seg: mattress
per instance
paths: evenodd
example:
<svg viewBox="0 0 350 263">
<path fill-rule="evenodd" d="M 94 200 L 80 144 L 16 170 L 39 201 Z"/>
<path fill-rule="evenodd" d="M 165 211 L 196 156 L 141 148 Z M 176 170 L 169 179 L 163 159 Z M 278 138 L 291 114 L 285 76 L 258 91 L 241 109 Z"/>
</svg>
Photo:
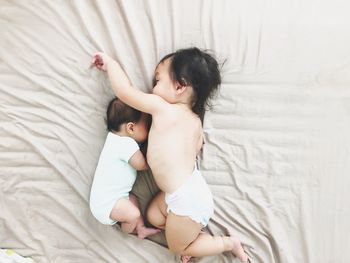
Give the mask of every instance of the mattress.
<svg viewBox="0 0 350 263">
<path fill-rule="evenodd" d="M 88 204 L 90 189 L 98 158 L 106 136 L 105 113 L 107 104 L 113 95 L 106 75 L 90 67 L 91 56 L 97 50 L 105 51 L 119 61 L 136 87 L 150 93 L 152 76 L 157 62 L 165 55 L 178 49 L 194 46 L 214 52 L 221 66 L 222 80 L 220 91 L 204 119 L 205 143 L 200 156 L 200 168 L 213 193 L 215 206 L 215 213 L 206 230 L 214 235 L 227 234 L 230 230 L 239 236 L 253 262 L 284 263 L 310 262 L 321 263 L 350 262 L 350 192 L 348 188 L 350 184 L 350 32 L 349 2 L 343 0 L 328 1 L 274 0 L 228 1 L 199 0 L 187 1 L 138 0 L 122 1 L 40 1 L 0 0 L 0 247 L 10 249 L 37 262 L 179 262 L 179 257 L 168 251 L 163 234 L 148 240 L 139 240 L 135 236 L 123 234 L 117 226 L 103 226 L 92 216 Z M 149 172 L 139 175 L 133 191 L 139 198 L 144 212 L 149 201 L 158 190 Z M 195 262 L 239 262 L 229 252 L 215 256 L 199 258 Z"/>
</svg>

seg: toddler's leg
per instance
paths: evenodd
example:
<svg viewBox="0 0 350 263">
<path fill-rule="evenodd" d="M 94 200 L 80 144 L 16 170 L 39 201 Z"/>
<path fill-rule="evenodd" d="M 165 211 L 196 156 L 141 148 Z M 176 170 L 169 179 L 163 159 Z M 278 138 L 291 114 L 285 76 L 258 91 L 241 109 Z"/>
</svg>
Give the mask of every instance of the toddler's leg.
<svg viewBox="0 0 350 263">
<path fill-rule="evenodd" d="M 192 256 L 196 257 L 200 257 L 219 254 L 226 251 L 231 251 L 233 255 L 237 257 L 243 262 L 248 262 L 248 255 L 245 253 L 240 241 L 237 237 L 233 236 L 212 236 L 207 233 L 201 233 L 194 242 L 187 247 L 183 252 L 183 254 Z"/>
<path fill-rule="evenodd" d="M 165 202 L 165 193 L 161 191 L 157 195 L 152 201 L 147 210 L 147 218 L 150 223 L 160 229 L 165 229 L 165 226 L 168 214 L 167 211 L 167 205 Z M 181 258 L 181 259 L 183 263 L 187 263 L 190 259 L 192 257 L 188 256 L 184 256 L 184 254 Z"/>
<path fill-rule="evenodd" d="M 225 251 L 230 251 L 242 261 L 247 263 L 248 257 L 245 253 L 241 244 L 238 238 L 233 236 L 224 237 L 218 236 L 212 236 L 206 233 L 201 233 L 202 226 L 188 217 L 178 216 L 172 213 L 170 213 L 167 218 L 166 227 L 166 236 L 169 247 L 169 249 L 176 253 L 189 256 L 200 257 L 219 254 Z"/>
<path fill-rule="evenodd" d="M 150 223 L 154 226 L 160 229 L 165 229 L 166 218 L 167 216 L 167 212 L 166 210 L 167 206 L 165 202 L 165 193 L 161 191 L 154 197 L 149 206 L 147 210 L 147 218 Z"/>
<path fill-rule="evenodd" d="M 165 230 L 165 233 L 169 249 L 174 253 L 178 253 L 182 255 L 193 256 L 189 254 L 183 253 L 188 246 L 197 238 L 202 229 L 202 225 L 194 221 L 186 216 L 180 216 L 173 214 L 175 213 L 170 212 L 167 218 Z"/>
<path fill-rule="evenodd" d="M 147 237 L 148 236 L 156 234 L 162 231 L 159 229 L 153 228 L 149 228 L 145 227 L 143 217 L 142 219 L 142 215 L 140 215 L 137 222 L 136 228 L 136 232 L 139 238 L 143 239 Z M 129 195 L 129 199 L 139 210 L 139 204 L 136 196 L 130 193 Z"/>
</svg>

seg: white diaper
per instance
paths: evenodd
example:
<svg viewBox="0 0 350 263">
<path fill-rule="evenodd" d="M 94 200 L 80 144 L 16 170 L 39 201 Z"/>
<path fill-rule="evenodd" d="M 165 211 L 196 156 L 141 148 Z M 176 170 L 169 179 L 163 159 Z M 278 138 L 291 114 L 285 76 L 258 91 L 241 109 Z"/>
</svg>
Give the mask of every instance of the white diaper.
<svg viewBox="0 0 350 263">
<path fill-rule="evenodd" d="M 165 194 L 165 201 L 167 205 L 167 210 L 168 214 L 170 211 L 177 215 L 182 216 L 188 216 L 193 220 L 202 224 L 204 228 L 208 223 L 214 212 L 213 198 L 210 190 L 205 180 L 201 174 L 199 170 L 195 169 L 190 177 L 186 181 L 183 185 L 174 192 Z"/>
</svg>

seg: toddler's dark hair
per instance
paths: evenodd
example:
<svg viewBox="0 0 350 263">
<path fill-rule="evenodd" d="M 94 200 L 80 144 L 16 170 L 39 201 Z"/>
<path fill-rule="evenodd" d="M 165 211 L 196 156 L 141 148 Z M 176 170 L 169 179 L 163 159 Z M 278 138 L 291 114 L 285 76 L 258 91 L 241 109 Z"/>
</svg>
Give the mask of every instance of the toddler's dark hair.
<svg viewBox="0 0 350 263">
<path fill-rule="evenodd" d="M 107 109 L 107 129 L 110 131 L 120 131 L 120 125 L 126 123 L 130 122 L 134 122 L 136 123 L 140 120 L 141 116 L 141 112 L 127 105 L 117 98 L 115 98 L 110 101 L 108 106 Z"/>
<path fill-rule="evenodd" d="M 207 108 L 211 106 L 210 101 L 216 93 L 221 82 L 220 72 L 218 63 L 215 58 L 205 51 L 203 51 L 193 46 L 192 48 L 182 49 L 167 55 L 160 61 L 160 63 L 169 58 L 171 59 L 170 70 L 170 74 L 173 80 L 178 82 L 182 85 L 192 85 L 194 92 L 194 97 L 192 103 L 192 109 L 200 118 L 203 122 L 204 115 Z"/>
</svg>

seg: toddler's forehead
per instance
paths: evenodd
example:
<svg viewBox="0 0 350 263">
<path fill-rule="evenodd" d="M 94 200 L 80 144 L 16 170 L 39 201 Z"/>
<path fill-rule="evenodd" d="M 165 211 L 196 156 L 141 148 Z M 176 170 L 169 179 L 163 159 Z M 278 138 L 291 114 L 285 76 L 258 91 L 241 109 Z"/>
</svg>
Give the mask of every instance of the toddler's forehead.
<svg viewBox="0 0 350 263">
<path fill-rule="evenodd" d="M 156 66 L 155 71 L 155 76 L 158 74 L 169 74 L 169 69 L 171 60 L 172 59 L 168 58 L 163 61 L 162 61 Z"/>
</svg>

